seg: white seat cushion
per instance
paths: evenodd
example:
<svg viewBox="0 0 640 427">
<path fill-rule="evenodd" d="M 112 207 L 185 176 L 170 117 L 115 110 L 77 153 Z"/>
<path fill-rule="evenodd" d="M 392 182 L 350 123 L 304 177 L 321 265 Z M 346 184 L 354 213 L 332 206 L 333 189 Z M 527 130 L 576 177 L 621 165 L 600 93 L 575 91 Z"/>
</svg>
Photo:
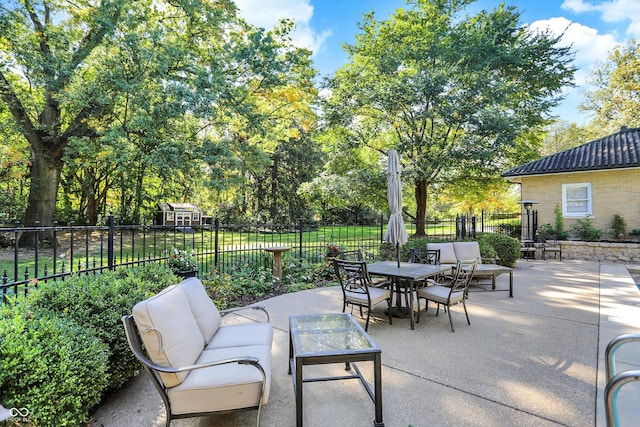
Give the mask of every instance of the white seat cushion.
<svg viewBox="0 0 640 427">
<path fill-rule="evenodd" d="M 209 343 L 212 338 L 216 333 L 221 323 L 221 315 L 213 302 L 208 295 L 201 281 L 194 277 L 183 280 L 178 286 L 182 288 L 186 295 L 192 312 L 205 343 Z"/>
<path fill-rule="evenodd" d="M 257 406 L 259 402 L 263 378 L 260 373 L 254 366 L 232 363 L 191 371 L 182 384 L 167 390 L 173 414 L 183 414 L 229 410 Z M 257 357 L 266 374 L 267 382 L 262 401 L 263 405 L 267 403 L 269 395 L 272 364 L 270 347 L 262 346 L 246 346 L 242 347 L 216 349 L 203 351 L 197 363 L 203 363 L 231 358 L 248 356 Z"/>
<path fill-rule="evenodd" d="M 273 333 L 272 325 L 268 323 L 245 323 L 225 326 L 220 327 L 217 332 L 205 348 L 205 350 L 228 347 L 238 347 L 260 345 L 265 346 L 271 349 Z"/>
<path fill-rule="evenodd" d="M 447 287 L 438 285 L 434 286 L 431 286 L 419 289 L 418 292 L 419 296 L 435 302 L 446 304 L 448 300 L 451 289 Z M 463 295 L 463 291 L 456 291 L 451 294 L 450 302 L 454 304 L 462 300 Z"/>
<path fill-rule="evenodd" d="M 457 261 L 456 254 L 452 243 L 448 242 L 449 243 L 427 243 L 427 250 L 440 250 L 440 261 L 441 265 L 444 264 L 449 264 L 456 265 Z"/>
<path fill-rule="evenodd" d="M 368 287 L 371 300 L 371 305 L 373 306 L 386 299 L 390 297 L 390 290 L 381 288 Z M 346 291 L 345 293 L 348 301 L 351 301 L 367 305 L 368 301 L 366 294 L 362 293 L 358 293 Z"/>
<path fill-rule="evenodd" d="M 186 295 L 180 286 L 170 286 L 155 296 L 136 304 L 133 309 L 133 316 L 148 355 L 153 362 L 162 366 L 177 368 L 193 364 L 198 358 L 204 347 L 204 340 L 193 315 Z M 184 372 L 179 374 L 159 373 L 166 387 L 173 387 L 182 382 L 188 374 Z"/>
</svg>

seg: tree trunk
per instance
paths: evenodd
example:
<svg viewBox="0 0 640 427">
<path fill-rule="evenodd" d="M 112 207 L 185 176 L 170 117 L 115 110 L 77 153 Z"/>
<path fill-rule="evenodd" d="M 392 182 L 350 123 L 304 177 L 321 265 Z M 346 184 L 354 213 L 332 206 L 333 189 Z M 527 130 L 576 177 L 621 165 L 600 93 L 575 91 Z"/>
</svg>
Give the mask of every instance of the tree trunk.
<svg viewBox="0 0 640 427">
<path fill-rule="evenodd" d="M 95 194 L 87 194 L 87 205 L 86 209 L 87 221 L 89 225 L 96 225 L 98 217 L 98 210 L 100 202 L 98 197 L 95 196 Z"/>
<path fill-rule="evenodd" d="M 52 226 L 54 218 L 58 186 L 62 169 L 62 162 L 56 158 L 52 159 L 50 154 L 43 150 L 39 152 L 32 151 L 30 173 L 30 189 L 27 209 L 26 209 L 23 222 L 24 226 L 34 226 L 37 220 L 40 226 Z M 32 233 L 23 233 L 19 243 L 21 247 L 29 247 L 33 245 L 33 237 Z M 42 233 L 41 238 L 46 237 Z"/>
<path fill-rule="evenodd" d="M 424 180 L 416 181 L 415 186 L 416 212 L 416 229 L 415 236 L 425 236 L 426 234 L 425 230 L 426 218 L 427 192 L 428 182 Z"/>
</svg>

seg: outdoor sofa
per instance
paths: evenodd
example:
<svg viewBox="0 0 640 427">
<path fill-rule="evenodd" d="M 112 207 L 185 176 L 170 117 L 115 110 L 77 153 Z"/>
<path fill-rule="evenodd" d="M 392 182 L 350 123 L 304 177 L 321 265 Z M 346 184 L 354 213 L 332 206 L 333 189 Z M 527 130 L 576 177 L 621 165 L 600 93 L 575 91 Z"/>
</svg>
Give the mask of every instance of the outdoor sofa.
<svg viewBox="0 0 640 427">
<path fill-rule="evenodd" d="M 268 321 L 268 313 L 259 307 L 246 307 L 260 309 L 266 314 L 267 323 L 256 322 L 222 325 L 222 315 L 216 308 L 199 279 L 189 278 L 176 285 L 172 285 L 154 296 L 135 305 L 132 315 L 123 317 L 127 338 L 132 350 L 150 376 L 161 395 L 166 408 L 166 427 L 170 424 L 172 418 L 183 418 L 244 409 L 258 409 L 257 425 L 259 425 L 260 409 L 268 400 L 271 380 L 272 362 L 271 352 L 273 333 L 272 325 Z"/>
<path fill-rule="evenodd" d="M 479 264 L 497 265 L 496 258 L 482 258 L 480 251 L 479 245 L 476 240 L 471 242 L 456 242 L 434 243 L 427 243 L 427 250 L 440 250 L 440 265 L 452 268 L 456 266 L 459 261 L 464 261 L 476 259 Z M 484 279 L 490 279 L 492 284 L 492 288 L 495 289 L 495 279 L 497 275 L 505 272 L 504 268 L 497 268 L 495 272 L 485 266 L 482 271 L 476 270 L 472 278 L 478 281 Z"/>
</svg>

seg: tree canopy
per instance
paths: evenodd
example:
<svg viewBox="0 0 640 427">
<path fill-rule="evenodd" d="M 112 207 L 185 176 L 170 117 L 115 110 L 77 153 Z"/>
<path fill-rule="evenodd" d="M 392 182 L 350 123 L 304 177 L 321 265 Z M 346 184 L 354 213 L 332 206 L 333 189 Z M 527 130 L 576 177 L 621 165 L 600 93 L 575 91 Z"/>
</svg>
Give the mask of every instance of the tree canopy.
<svg viewBox="0 0 640 427">
<path fill-rule="evenodd" d="M 483 11 L 474 16 L 463 16 L 462 11 L 472 0 L 417 0 L 408 2 L 409 9 L 399 9 L 388 19 L 378 21 L 373 14 L 366 15 L 354 44 L 345 46 L 350 61 L 326 82 L 330 95 L 322 107 L 329 127 L 340 127 L 344 138 L 341 142 L 345 148 L 366 147 L 383 153 L 394 147 L 400 154 L 405 176 L 412 182 L 416 201 L 417 234 L 423 234 L 428 188 L 472 176 L 475 181 L 491 181 L 512 164 L 522 160 L 528 139 L 522 137 L 530 129 L 545 123 L 550 109 L 560 101 L 562 87 L 571 83 L 574 70 L 570 65 L 571 53 L 568 48 L 557 47 L 559 38 L 547 33 L 533 33 L 519 23 L 519 14 L 514 7 L 500 6 L 491 11 Z"/>
<path fill-rule="evenodd" d="M 6 111 L 13 117 L 13 130 L 23 137 L 30 149 L 29 196 L 24 217 L 25 224 L 51 224 L 57 205 L 83 211 L 93 224 L 109 202 L 117 206 L 122 217 L 140 222 L 143 207 L 161 200 L 196 201 L 201 191 L 219 193 L 252 179 L 259 179 L 273 163 L 276 152 L 303 143 L 315 125 L 313 77 L 309 51 L 293 47 L 288 37 L 293 23 L 285 22 L 272 31 L 255 28 L 238 18 L 232 0 L 112 0 L 94 1 L 24 0 L 0 5 L 0 116 L 8 127 Z M 60 182 L 65 188 L 63 199 L 57 199 Z"/>
<path fill-rule="evenodd" d="M 286 19 L 271 31 L 253 27 L 239 18 L 233 0 L 19 0 L 0 4 L 0 176 L 11 183 L 0 199 L 12 206 L 3 213 L 23 216 L 25 225 L 51 224 L 55 217 L 95 222 L 111 209 L 126 222 L 148 222 L 158 201 L 193 202 L 228 221 L 264 221 L 289 222 L 347 212 L 359 219 L 386 208 L 386 152 L 393 147 L 400 152 L 405 186 L 415 197 L 405 197 L 405 212 L 416 220 L 418 234 L 423 233 L 427 206 L 455 206 L 449 199 L 466 198 L 458 207 L 470 211 L 503 190 L 500 172 L 537 156 L 543 136 L 538 127 L 549 122 L 549 110 L 560 101 L 562 87 L 572 82 L 571 49 L 557 47 L 559 38 L 547 33 L 534 33 L 521 23 L 516 8 L 503 6 L 468 17 L 464 11 L 473 0 L 411 0 L 386 19 L 378 20 L 373 13 L 364 16 L 355 43 L 344 46 L 350 61 L 323 83 L 328 94 L 320 104 L 310 50 L 295 48 L 289 36 L 296 23 Z M 440 196 L 428 200 L 429 191 Z"/>
<path fill-rule="evenodd" d="M 635 127 L 640 121 L 640 43 L 632 39 L 624 45 L 617 48 L 612 51 L 606 61 L 594 69 L 592 73 L 592 82 L 595 87 L 592 91 L 586 93 L 585 100 L 581 106 L 582 110 L 593 113 L 592 129 L 597 129 L 599 135 L 617 132 L 622 126 Z"/>
</svg>

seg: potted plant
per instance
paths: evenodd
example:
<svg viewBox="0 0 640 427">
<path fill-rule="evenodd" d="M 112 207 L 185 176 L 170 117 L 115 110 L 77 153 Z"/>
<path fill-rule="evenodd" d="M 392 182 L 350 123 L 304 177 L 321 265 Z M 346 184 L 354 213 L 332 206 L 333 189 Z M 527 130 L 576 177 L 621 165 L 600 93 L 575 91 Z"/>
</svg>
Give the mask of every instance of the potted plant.
<svg viewBox="0 0 640 427">
<path fill-rule="evenodd" d="M 195 277 L 198 269 L 195 253 L 192 249 L 187 250 L 185 249 L 180 250 L 174 247 L 171 251 L 168 261 L 169 266 L 177 276 L 185 278 L 188 277 Z"/>
</svg>

